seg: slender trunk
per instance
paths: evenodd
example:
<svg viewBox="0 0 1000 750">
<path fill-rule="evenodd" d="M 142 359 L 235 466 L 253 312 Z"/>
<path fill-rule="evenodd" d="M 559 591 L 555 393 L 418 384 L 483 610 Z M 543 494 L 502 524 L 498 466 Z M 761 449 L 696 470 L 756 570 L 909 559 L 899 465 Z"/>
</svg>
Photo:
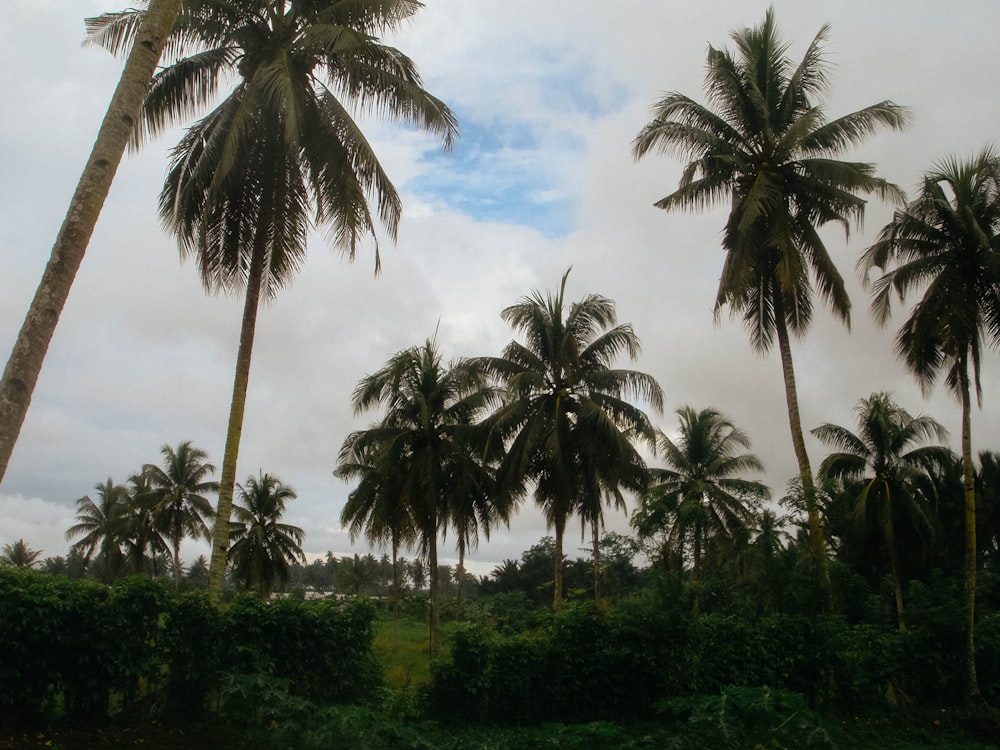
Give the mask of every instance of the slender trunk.
<svg viewBox="0 0 1000 750">
<path fill-rule="evenodd" d="M 601 564 L 599 541 L 599 519 L 595 519 L 592 525 L 592 537 L 594 570 L 594 579 L 593 583 L 595 603 L 600 602 L 600 592 L 599 588 L 600 584 Z"/>
<path fill-rule="evenodd" d="M 391 644 L 392 653 L 395 653 L 397 645 L 397 631 L 399 612 L 399 608 L 400 580 L 398 570 L 398 556 L 399 542 L 398 538 L 394 533 L 392 544 L 393 593 L 393 622 Z"/>
<path fill-rule="evenodd" d="M 966 689 L 969 701 L 977 701 L 981 698 L 976 671 L 975 644 L 974 636 L 977 562 L 976 515 L 975 484 L 971 442 L 971 398 L 967 364 L 963 361 L 960 368 L 960 378 L 962 405 L 962 426 L 961 445 L 963 472 L 965 531 L 965 551 L 964 584 L 966 599 Z"/>
<path fill-rule="evenodd" d="M 239 449 L 243 424 L 256 322 L 265 269 L 264 238 L 259 238 L 255 247 L 248 278 L 227 433 L 213 534 L 208 591 L 210 598 L 217 603 L 221 600 L 229 543 L 230 523 Z"/>
<path fill-rule="evenodd" d="M 811 553 L 816 567 L 818 583 L 824 600 L 824 606 L 829 613 L 833 610 L 833 604 L 824 534 L 819 514 L 816 491 L 801 424 L 794 371 L 787 326 L 780 291 L 775 292 L 775 323 L 783 374 L 789 423 L 793 445 L 799 468 L 799 473 L 809 524 Z"/>
<path fill-rule="evenodd" d="M 892 510 L 891 504 L 887 502 L 886 512 L 888 513 L 886 534 L 890 557 L 891 570 L 893 578 L 899 632 L 906 632 L 905 614 L 903 594 L 902 575 L 900 568 L 898 550 L 896 546 L 893 523 L 891 514 Z"/>
<path fill-rule="evenodd" d="M 173 541 L 173 574 L 175 590 L 179 590 L 180 586 L 180 572 L 181 568 L 180 561 L 180 551 L 182 531 L 177 524 L 174 530 Z"/>
<path fill-rule="evenodd" d="M 701 536 L 700 529 L 696 528 L 693 541 L 693 578 L 696 583 L 700 581 L 700 569 L 701 547 Z"/>
<path fill-rule="evenodd" d="M 174 21 L 181 8 L 181 0 L 153 0 L 140 27 L 90 154 L 51 252 L 50 258 L 20 330 L 0 382 L 0 483 L 3 478 L 25 417 L 48 348 L 123 154 L 131 136 L 151 79 Z"/>
<path fill-rule="evenodd" d="M 555 530 L 554 571 L 553 585 L 554 591 L 553 608 L 555 612 L 561 609 L 563 598 L 563 542 L 565 522 L 565 516 L 556 519 L 554 524 Z"/>
<path fill-rule="evenodd" d="M 459 620 L 462 620 L 462 604 L 463 602 L 462 591 L 465 575 L 465 568 L 464 564 L 465 552 L 465 547 L 464 543 L 460 543 L 458 548 L 459 556 L 459 560 L 457 570 L 457 615 Z"/>
<path fill-rule="evenodd" d="M 439 614 L 438 610 L 439 586 L 439 577 L 437 551 L 437 530 L 435 521 L 434 530 L 429 541 L 428 551 L 429 579 L 429 654 L 432 661 L 437 657 L 439 644 Z"/>
</svg>

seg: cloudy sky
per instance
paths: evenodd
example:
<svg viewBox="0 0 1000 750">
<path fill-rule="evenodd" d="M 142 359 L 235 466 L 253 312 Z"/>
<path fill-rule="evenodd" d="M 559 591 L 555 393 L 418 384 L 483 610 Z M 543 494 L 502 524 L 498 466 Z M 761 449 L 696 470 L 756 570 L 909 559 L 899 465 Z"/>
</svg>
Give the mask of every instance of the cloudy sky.
<svg viewBox="0 0 1000 750">
<path fill-rule="evenodd" d="M 767 469 L 765 479 L 779 496 L 795 471 L 777 356 L 754 354 L 738 321 L 713 319 L 712 307 L 722 260 L 719 239 L 725 213 L 666 214 L 651 205 L 675 188 L 682 163 L 658 154 L 633 163 L 629 147 L 660 94 L 675 90 L 701 99 L 706 47 L 727 45 L 730 31 L 761 21 L 768 1 L 621 0 L 600 3 L 565 0 L 425 0 L 426 8 L 391 41 L 417 62 L 429 90 L 447 102 L 460 118 L 462 141 L 447 155 L 422 134 L 373 122 L 367 131 L 406 204 L 397 246 L 383 246 L 383 273 L 374 278 L 372 256 L 361 252 L 352 265 L 315 237 L 300 275 L 259 318 L 238 476 L 270 471 L 298 490 L 286 520 L 305 528 L 307 553 L 355 551 L 337 521 L 349 487 L 331 475 L 343 437 L 375 418 L 351 413 L 353 385 L 398 350 L 421 343 L 436 331 L 445 358 L 497 353 L 512 335 L 498 312 L 535 289 L 553 290 L 568 267 L 571 300 L 596 291 L 617 301 L 620 322 L 632 323 L 645 348 L 635 367 L 656 376 L 668 398 L 656 424 L 671 432 L 678 406 L 717 407 L 748 432 Z M 177 130 L 123 161 L 59 325 L 0 494 L 0 545 L 22 538 L 45 555 L 65 554 L 75 500 L 109 477 L 121 483 L 168 444 L 191 440 L 221 463 L 240 319 L 240 299 L 205 296 L 193 265 L 183 263 L 155 217 L 156 199 Z M 994 44 L 1000 9 L 995 0 L 883 0 L 873 3 L 775 0 L 776 16 L 796 58 L 826 22 L 831 80 L 827 111 L 833 117 L 888 98 L 912 108 L 913 121 L 907 132 L 878 135 L 849 157 L 877 163 L 882 175 L 912 193 L 922 173 L 945 154 L 967 155 L 998 139 L 1000 61 Z M 0 349 L 7 358 L 120 71 L 120 63 L 101 49 L 82 47 L 83 18 L 124 7 L 113 0 L 5 0 L 0 34 Z M 857 400 L 883 388 L 912 413 L 927 413 L 945 424 L 958 448 L 958 406 L 940 385 L 925 398 L 890 350 L 904 307 L 885 330 L 874 327 L 853 264 L 892 211 L 872 202 L 864 226 L 846 240 L 839 230 L 824 235 L 853 295 L 851 331 L 819 307 L 807 338 L 794 344 L 803 423 L 807 430 L 825 421 L 851 425 Z M 475 555 L 480 573 L 526 549 L 545 534 L 544 523 L 529 503 L 509 529 L 496 530 Z M 983 373 L 983 410 L 974 413 L 974 448 L 1000 449 L 1000 358 L 991 354 Z M 624 514 L 608 517 L 609 528 L 627 529 Z M 814 466 L 823 448 L 810 442 Z"/>
</svg>

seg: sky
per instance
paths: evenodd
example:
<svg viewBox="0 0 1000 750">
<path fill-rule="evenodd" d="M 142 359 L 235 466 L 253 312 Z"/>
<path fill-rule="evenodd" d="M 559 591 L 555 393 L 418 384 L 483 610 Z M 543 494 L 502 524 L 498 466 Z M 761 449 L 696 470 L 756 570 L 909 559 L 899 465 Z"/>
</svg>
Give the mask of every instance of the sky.
<svg viewBox="0 0 1000 750">
<path fill-rule="evenodd" d="M 375 277 L 370 247 L 350 263 L 315 233 L 300 273 L 259 316 L 238 477 L 267 471 L 298 491 L 284 519 L 304 529 L 307 555 L 366 553 L 364 543 L 352 544 L 337 520 L 351 487 L 332 476 L 338 450 L 349 432 L 371 425 L 377 413 L 354 415 L 350 396 L 356 383 L 395 353 L 435 335 L 444 358 L 497 354 L 514 335 L 499 312 L 535 290 L 554 291 L 569 267 L 568 300 L 596 292 L 616 301 L 619 322 L 632 324 L 644 350 L 632 367 L 657 377 L 667 397 L 663 414 L 651 414 L 655 425 L 672 435 L 679 407 L 717 408 L 748 433 L 767 471 L 761 477 L 779 498 L 796 471 L 777 353 L 755 354 L 739 320 L 713 316 L 725 210 L 666 214 L 652 204 L 675 189 L 683 162 L 654 153 L 635 163 L 630 146 L 659 96 L 677 90 L 701 101 L 707 48 L 728 46 L 730 31 L 759 23 L 771 3 L 755 0 L 619 0 L 609 3 L 556 0 L 425 0 L 425 8 L 388 40 L 416 61 L 428 90 L 446 102 L 458 116 L 462 140 L 447 154 L 427 135 L 399 125 L 365 120 L 366 132 L 405 204 L 397 243 L 381 244 L 382 273 Z M 0 493 L 0 545 L 22 538 L 45 557 L 66 554 L 76 501 L 109 478 L 122 483 L 144 463 L 159 463 L 161 447 L 190 440 L 221 465 L 241 314 L 240 298 L 208 295 L 157 219 L 156 200 L 179 128 L 123 160 L 57 329 Z M 913 195 L 923 173 L 945 156 L 969 156 L 998 139 L 1000 59 L 994 45 L 1000 7 L 994 0 L 966 0 L 957 6 L 933 0 L 881 0 L 877 3 L 774 0 L 775 16 L 796 60 L 824 24 L 830 25 L 825 55 L 831 70 L 825 111 L 831 118 L 888 99 L 911 108 L 912 122 L 905 132 L 879 134 L 844 157 L 877 163 L 880 174 Z M 110 0 L 5 0 L 0 35 L 0 354 L 8 357 L 122 67 L 100 48 L 82 46 L 83 18 L 125 7 Z M 930 414 L 947 428 L 956 451 L 960 434 L 959 405 L 941 383 L 924 395 L 892 352 L 893 338 L 911 304 L 897 305 L 887 327 L 875 326 L 855 263 L 893 211 L 873 198 L 861 228 L 823 230 L 831 254 L 847 281 L 853 305 L 850 331 L 818 302 L 808 336 L 793 343 L 804 429 L 828 422 L 853 427 L 857 400 L 883 389 L 912 414 Z M 506 558 L 516 559 L 548 532 L 530 499 L 508 528 L 495 529 L 472 556 L 470 570 L 485 574 Z M 973 448 L 1000 450 L 1000 359 L 994 351 L 984 360 L 982 409 L 973 413 Z M 627 514 L 608 512 L 607 528 L 627 532 Z M 570 525 L 566 551 L 574 557 L 585 545 Z M 208 552 L 208 544 L 185 541 L 182 557 Z M 824 446 L 808 437 L 812 465 L 819 466 Z M 443 562 L 454 561 L 451 538 L 440 547 Z"/>
</svg>

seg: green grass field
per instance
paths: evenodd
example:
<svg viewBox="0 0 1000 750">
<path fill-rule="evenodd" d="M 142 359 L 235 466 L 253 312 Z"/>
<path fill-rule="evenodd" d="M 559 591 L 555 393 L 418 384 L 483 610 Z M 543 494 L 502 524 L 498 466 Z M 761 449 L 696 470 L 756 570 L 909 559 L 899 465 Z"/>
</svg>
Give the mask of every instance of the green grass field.
<svg viewBox="0 0 1000 750">
<path fill-rule="evenodd" d="M 389 614 L 377 620 L 374 648 L 384 667 L 386 686 L 395 689 L 421 686 L 430 683 L 429 637 L 427 622 L 409 617 L 401 617 L 395 621 Z M 449 655 L 449 635 L 455 628 L 455 623 L 443 623 L 442 628 L 442 640 L 439 658 L 446 659 Z"/>
</svg>

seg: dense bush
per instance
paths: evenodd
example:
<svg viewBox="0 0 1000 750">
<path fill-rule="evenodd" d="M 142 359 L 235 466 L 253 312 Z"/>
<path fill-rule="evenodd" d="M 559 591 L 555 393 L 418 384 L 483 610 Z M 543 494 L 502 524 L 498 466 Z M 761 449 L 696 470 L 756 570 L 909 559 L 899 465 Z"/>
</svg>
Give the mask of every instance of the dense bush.
<svg viewBox="0 0 1000 750">
<path fill-rule="evenodd" d="M 651 602 L 633 603 L 604 612 L 580 605 L 567 607 L 553 618 L 548 626 L 517 635 L 480 626 L 461 628 L 453 638 L 450 662 L 437 665 L 427 701 L 433 717 L 444 720 L 530 724 L 545 721 L 632 721 L 652 718 L 663 699 L 693 695 L 719 695 L 730 686 L 771 689 L 802 695 L 812 707 L 841 713 L 865 713 L 878 706 L 949 706 L 961 701 L 961 631 L 953 625 L 933 629 L 928 623 L 901 633 L 891 627 L 846 621 L 839 617 L 811 617 L 777 614 L 753 620 L 717 614 L 697 615 L 679 610 L 656 611 Z M 980 680 L 992 697 L 1000 664 L 1000 617 L 986 616 L 979 625 Z"/>
<path fill-rule="evenodd" d="M 222 612 L 200 594 L 175 594 L 167 584 L 139 577 L 118 582 L 111 588 L 92 581 L 78 581 L 0 566 L 0 725 L 34 726 L 62 718 L 76 724 L 104 721 L 119 713 L 136 719 L 151 718 L 154 714 L 185 723 L 200 718 L 209 705 L 220 706 L 226 689 L 255 676 L 282 686 L 290 695 L 327 704 L 361 703 L 372 698 L 382 682 L 379 668 L 372 651 L 373 611 L 366 603 L 335 604 L 284 600 L 268 605 L 240 596 Z"/>
</svg>

